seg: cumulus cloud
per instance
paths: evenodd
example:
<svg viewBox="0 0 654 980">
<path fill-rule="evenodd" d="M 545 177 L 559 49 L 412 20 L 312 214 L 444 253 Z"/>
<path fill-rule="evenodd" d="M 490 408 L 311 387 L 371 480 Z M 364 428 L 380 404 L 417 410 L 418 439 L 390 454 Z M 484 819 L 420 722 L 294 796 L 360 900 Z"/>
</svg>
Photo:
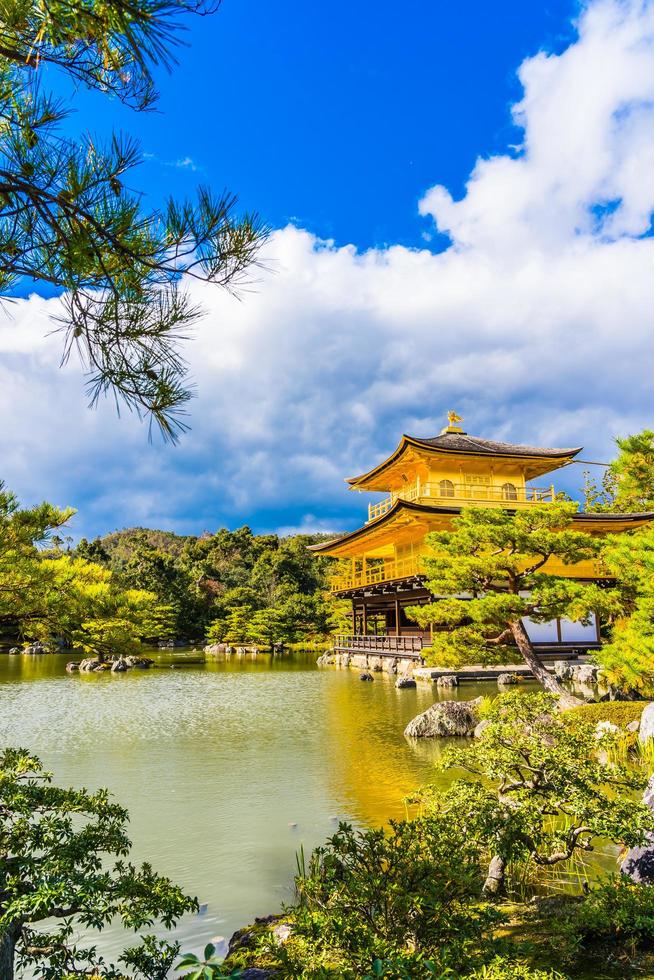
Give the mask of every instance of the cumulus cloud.
<svg viewBox="0 0 654 980">
<path fill-rule="evenodd" d="M 143 427 L 133 418 L 117 420 L 112 405 L 86 411 L 81 374 L 74 365 L 55 371 L 62 338 L 46 335 L 54 301 L 33 298 L 13 305 L 0 324 L 0 468 L 5 479 L 27 499 L 46 497 L 82 507 L 78 528 L 87 533 L 140 522 L 193 532 L 250 519 L 258 527 L 335 529 L 356 524 L 366 500 L 345 490 L 341 478 L 366 470 L 394 447 L 402 431 L 425 436 L 440 430 L 448 407 L 465 416 L 468 430 L 489 437 L 554 445 L 586 445 L 585 458 L 607 459 L 613 436 L 653 424 L 654 239 L 649 235 L 654 202 L 654 1 L 596 0 L 580 16 L 577 40 L 560 54 L 538 53 L 519 67 L 523 96 L 512 112 L 523 136 L 521 146 L 476 163 L 460 201 L 439 185 L 426 192 L 419 208 L 452 243 L 441 253 L 395 246 L 361 253 L 353 246 L 337 247 L 291 225 L 274 233 L 268 246 L 267 273 L 256 290 L 239 303 L 211 286 L 192 287 L 207 313 L 187 350 L 200 395 L 192 406 L 192 431 L 177 449 L 148 443 Z M 565 482 L 572 490 L 581 483 L 580 468 L 571 468 Z"/>
</svg>

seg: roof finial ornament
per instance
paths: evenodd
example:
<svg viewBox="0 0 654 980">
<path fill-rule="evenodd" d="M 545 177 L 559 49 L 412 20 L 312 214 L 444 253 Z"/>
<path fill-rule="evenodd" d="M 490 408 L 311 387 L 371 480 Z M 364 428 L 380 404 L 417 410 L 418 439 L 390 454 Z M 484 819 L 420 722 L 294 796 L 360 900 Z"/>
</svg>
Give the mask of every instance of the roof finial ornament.
<svg viewBox="0 0 654 980">
<path fill-rule="evenodd" d="M 447 414 L 448 424 L 441 432 L 441 434 L 452 433 L 463 433 L 463 430 L 459 424 L 463 421 L 463 418 L 454 411 L 450 410 Z"/>
</svg>

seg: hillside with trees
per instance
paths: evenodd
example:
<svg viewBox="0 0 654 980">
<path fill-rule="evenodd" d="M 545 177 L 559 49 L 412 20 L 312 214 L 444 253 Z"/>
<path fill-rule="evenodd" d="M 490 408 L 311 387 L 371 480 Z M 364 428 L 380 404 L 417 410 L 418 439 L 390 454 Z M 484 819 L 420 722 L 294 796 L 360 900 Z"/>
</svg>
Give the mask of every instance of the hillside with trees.
<svg viewBox="0 0 654 980">
<path fill-rule="evenodd" d="M 210 640 L 236 643 L 255 642 L 264 645 L 297 642 L 329 632 L 332 609 L 328 603 L 327 578 L 334 560 L 311 553 L 307 546 L 325 538 L 320 535 L 300 535 L 281 537 L 275 534 L 255 535 L 248 526 L 232 531 L 222 529 L 213 534 L 206 532 L 198 537 L 177 535 L 171 532 L 134 528 L 118 531 L 89 542 L 82 538 L 74 553 L 107 569 L 125 589 L 143 589 L 155 595 L 159 602 L 173 610 L 173 637 L 201 641 L 207 634 Z"/>
</svg>

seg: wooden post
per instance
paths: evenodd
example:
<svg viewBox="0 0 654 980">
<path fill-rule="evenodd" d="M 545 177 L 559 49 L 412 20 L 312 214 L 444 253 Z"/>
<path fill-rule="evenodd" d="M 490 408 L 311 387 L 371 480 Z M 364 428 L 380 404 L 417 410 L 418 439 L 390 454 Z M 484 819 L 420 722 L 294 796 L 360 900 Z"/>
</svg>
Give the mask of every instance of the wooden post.
<svg viewBox="0 0 654 980">
<path fill-rule="evenodd" d="M 363 628 L 363 635 L 366 636 L 368 632 L 367 627 L 367 609 L 365 600 L 364 598 L 362 607 L 363 613 L 363 622 L 362 620 Z"/>
<path fill-rule="evenodd" d="M 395 605 L 396 627 L 396 636 L 399 637 L 400 635 L 400 605 L 398 597 L 396 595 L 395 600 Z"/>
</svg>

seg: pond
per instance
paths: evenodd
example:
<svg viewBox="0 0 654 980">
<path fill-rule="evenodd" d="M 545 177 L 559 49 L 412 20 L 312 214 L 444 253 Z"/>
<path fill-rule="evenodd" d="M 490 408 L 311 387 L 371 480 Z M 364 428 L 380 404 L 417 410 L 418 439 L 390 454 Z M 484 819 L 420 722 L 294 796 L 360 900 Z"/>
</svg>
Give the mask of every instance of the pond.
<svg viewBox="0 0 654 980">
<path fill-rule="evenodd" d="M 222 661 L 171 669 L 170 658 L 160 654 L 158 668 L 124 674 L 66 675 L 66 656 L 0 656 L 0 744 L 28 747 L 55 773 L 57 783 L 95 788 L 105 785 L 130 812 L 135 859 L 146 859 L 199 899 L 202 913 L 184 918 L 176 933 L 186 951 L 225 937 L 257 916 L 272 913 L 291 897 L 295 855 L 302 844 L 307 853 L 335 830 L 341 818 L 359 825 L 374 825 L 405 814 L 402 798 L 423 783 L 434 780 L 433 763 L 447 743 L 435 739 L 410 744 L 402 735 L 406 723 L 440 696 L 428 685 L 397 691 L 393 679 L 376 673 L 374 683 L 361 683 L 358 672 L 315 667 L 316 653 Z M 485 682 L 442 693 L 443 699 L 496 693 L 496 685 Z M 103 934 L 98 945 L 108 955 L 123 947 L 118 927 Z"/>
</svg>

